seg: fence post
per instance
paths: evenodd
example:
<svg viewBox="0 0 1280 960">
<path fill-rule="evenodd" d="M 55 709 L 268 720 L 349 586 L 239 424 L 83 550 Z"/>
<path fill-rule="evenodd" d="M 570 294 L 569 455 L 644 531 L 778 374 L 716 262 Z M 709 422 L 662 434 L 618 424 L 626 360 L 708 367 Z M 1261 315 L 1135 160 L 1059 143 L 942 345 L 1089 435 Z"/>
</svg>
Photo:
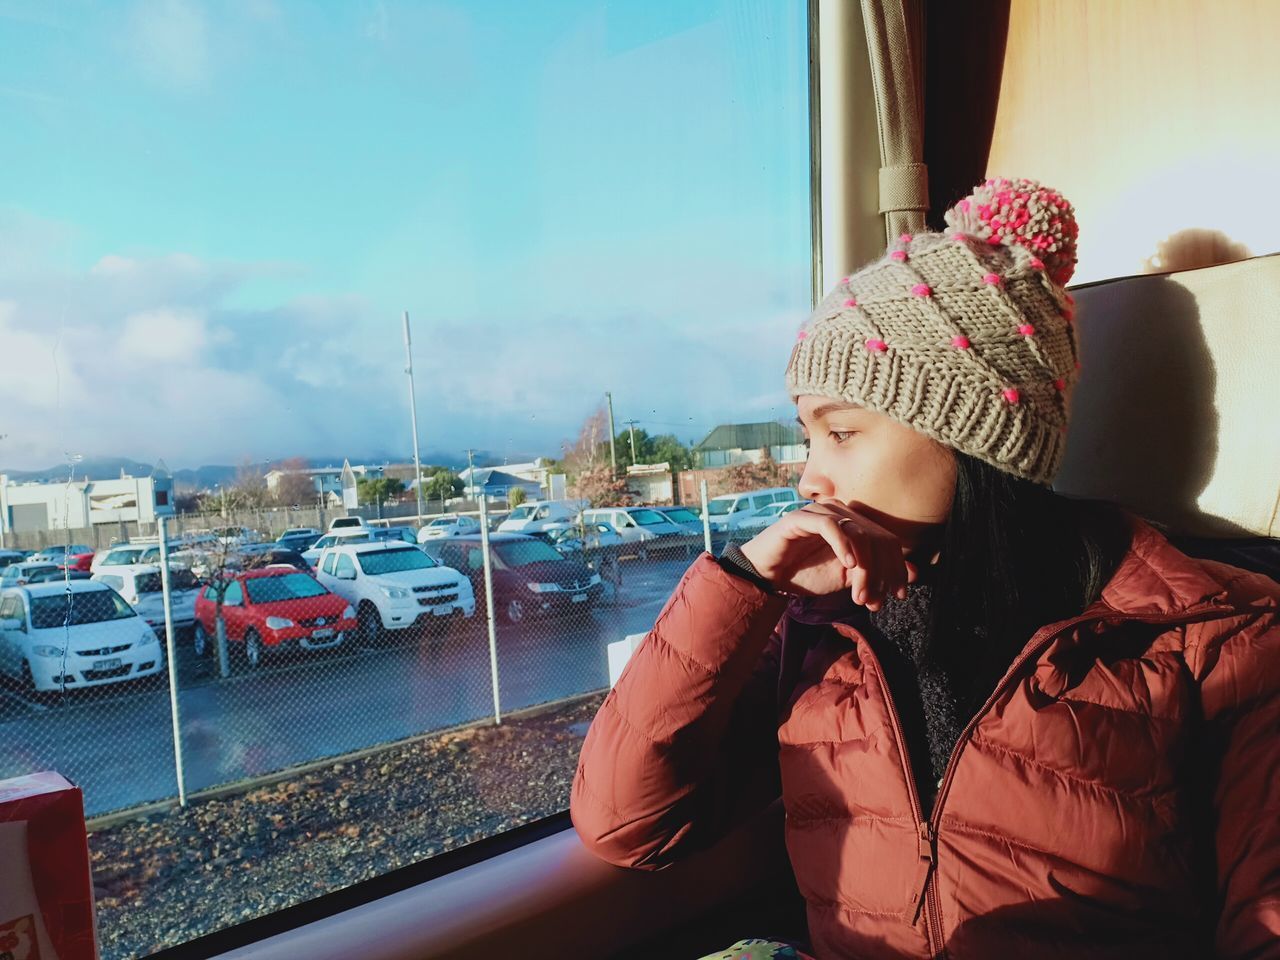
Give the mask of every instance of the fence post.
<svg viewBox="0 0 1280 960">
<path fill-rule="evenodd" d="M 168 557 L 168 544 L 167 517 L 161 515 L 157 519 L 159 537 L 160 567 L 165 629 L 165 641 L 167 660 L 176 774 L 180 806 L 185 807 L 186 803 L 185 776 L 183 760 L 181 730 L 177 692 L 176 644 L 172 618 L 170 571 Z"/>
<path fill-rule="evenodd" d="M 486 498 L 482 495 L 480 499 L 481 529 L 481 539 L 487 615 L 487 621 L 491 667 L 491 679 L 494 703 L 495 724 L 500 725 L 501 720 L 498 669 L 496 643 L 496 625 L 492 581 L 492 568 L 490 555 L 488 523 Z"/>
<path fill-rule="evenodd" d="M 705 549 L 708 553 L 712 553 L 712 544 L 711 531 L 708 508 L 708 489 L 706 479 L 701 479 L 700 484 L 701 508 L 703 525 L 704 541 L 704 545 Z"/>
</svg>

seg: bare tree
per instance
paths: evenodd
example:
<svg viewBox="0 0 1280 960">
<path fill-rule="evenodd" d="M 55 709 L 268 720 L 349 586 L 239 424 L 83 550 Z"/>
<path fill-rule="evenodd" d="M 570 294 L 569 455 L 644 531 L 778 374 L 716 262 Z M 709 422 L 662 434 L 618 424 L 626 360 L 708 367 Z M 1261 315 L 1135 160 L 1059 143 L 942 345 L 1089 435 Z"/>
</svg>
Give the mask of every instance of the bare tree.
<svg viewBox="0 0 1280 960">
<path fill-rule="evenodd" d="M 288 507 L 293 506 L 313 505 L 316 499 L 317 491 L 314 481 L 309 472 L 309 464 L 304 458 L 296 457 L 281 461 L 272 468 L 281 472 L 274 491 L 273 497 L 277 505 Z"/>
</svg>

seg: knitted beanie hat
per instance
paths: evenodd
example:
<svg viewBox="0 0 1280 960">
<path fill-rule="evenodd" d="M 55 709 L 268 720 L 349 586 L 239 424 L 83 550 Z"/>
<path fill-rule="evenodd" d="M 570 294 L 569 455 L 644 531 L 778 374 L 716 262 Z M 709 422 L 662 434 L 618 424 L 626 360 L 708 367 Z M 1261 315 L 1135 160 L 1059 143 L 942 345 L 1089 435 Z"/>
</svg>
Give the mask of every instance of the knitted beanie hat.
<svg viewBox="0 0 1280 960">
<path fill-rule="evenodd" d="M 981 459 L 1002 470 L 1044 485 L 1051 481 L 1063 457 L 1070 394 L 1078 375 L 1079 364 L 1073 322 L 1074 300 L 1064 287 L 1074 271 L 1077 228 L 1071 205 L 1059 194 L 1030 180 L 997 178 L 986 181 L 944 214 L 949 231 L 902 236 L 884 256 L 847 277 L 820 303 L 799 331 L 785 374 L 792 401 L 802 395 L 829 396 L 878 411 L 951 447 Z"/>
</svg>

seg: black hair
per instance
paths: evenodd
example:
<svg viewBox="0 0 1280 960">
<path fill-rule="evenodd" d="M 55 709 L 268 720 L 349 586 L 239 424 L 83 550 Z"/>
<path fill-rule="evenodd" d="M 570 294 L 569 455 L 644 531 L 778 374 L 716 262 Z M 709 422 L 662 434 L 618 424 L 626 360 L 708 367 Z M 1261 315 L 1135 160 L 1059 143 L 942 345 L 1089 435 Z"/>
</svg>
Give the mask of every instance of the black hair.
<svg viewBox="0 0 1280 960">
<path fill-rule="evenodd" d="M 941 559 L 929 575 L 934 597 L 930 613 L 930 646 L 945 661 L 969 660 L 972 672 L 974 655 L 987 662 L 977 672 L 999 676 L 1037 628 L 1077 615 L 1098 599 L 1131 544 L 1131 525 L 1123 509 L 1106 501 L 1069 498 L 955 450 L 957 471 L 952 508 L 940 534 Z"/>
</svg>

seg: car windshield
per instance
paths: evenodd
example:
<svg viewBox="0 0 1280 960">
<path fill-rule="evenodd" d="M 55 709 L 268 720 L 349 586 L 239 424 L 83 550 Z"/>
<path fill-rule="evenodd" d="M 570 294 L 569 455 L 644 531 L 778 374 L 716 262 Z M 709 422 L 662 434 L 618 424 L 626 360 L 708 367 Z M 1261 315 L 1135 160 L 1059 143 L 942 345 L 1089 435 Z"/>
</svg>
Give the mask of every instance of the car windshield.
<svg viewBox="0 0 1280 960">
<path fill-rule="evenodd" d="M 144 548 L 129 548 L 113 550 L 107 554 L 102 563 L 108 565 L 129 565 L 135 562 L 140 557 L 143 552 Z"/>
<path fill-rule="evenodd" d="M 686 509 L 675 509 L 664 511 L 666 516 L 675 522 L 680 523 L 698 522 L 698 516 L 691 511 Z"/>
<path fill-rule="evenodd" d="M 428 526 L 447 526 L 452 525 L 457 522 L 455 518 L 439 518 L 432 521 Z"/>
<path fill-rule="evenodd" d="M 371 576 L 430 568 L 436 565 L 433 560 L 420 550 L 410 547 L 409 548 L 372 551 L 358 554 L 357 559 L 364 573 Z"/>
<path fill-rule="evenodd" d="M 68 625 L 73 626 L 129 618 L 136 615 L 131 607 L 112 589 L 57 594 L 52 596 L 31 598 L 31 621 L 33 629 L 48 629 Z"/>
<path fill-rule="evenodd" d="M 512 567 L 518 567 L 538 562 L 563 559 L 562 555 L 547 543 L 539 540 L 528 540 L 495 544 L 495 552 L 505 565 Z"/>
<path fill-rule="evenodd" d="M 708 513 L 712 516 L 721 516 L 730 513 L 734 505 L 735 501 L 726 499 L 727 500 L 712 499 L 708 505 Z"/>
<path fill-rule="evenodd" d="M 245 578 L 244 582 L 251 603 L 260 604 L 327 595 L 328 591 L 306 573 L 296 573 L 279 576 Z"/>
<path fill-rule="evenodd" d="M 515 520 L 520 520 L 529 519 L 536 508 L 531 505 L 522 505 L 513 510 L 506 519 Z"/>
<path fill-rule="evenodd" d="M 650 510 L 637 510 L 630 512 L 630 516 L 640 525 L 655 525 L 664 524 L 669 522 L 666 517 L 656 511 Z"/>
<path fill-rule="evenodd" d="M 198 579 L 189 569 L 179 568 L 170 570 L 170 583 L 172 591 L 197 589 L 200 584 Z M 162 580 L 160 571 L 140 574 L 136 579 L 136 589 L 138 594 L 162 592 Z"/>
</svg>

